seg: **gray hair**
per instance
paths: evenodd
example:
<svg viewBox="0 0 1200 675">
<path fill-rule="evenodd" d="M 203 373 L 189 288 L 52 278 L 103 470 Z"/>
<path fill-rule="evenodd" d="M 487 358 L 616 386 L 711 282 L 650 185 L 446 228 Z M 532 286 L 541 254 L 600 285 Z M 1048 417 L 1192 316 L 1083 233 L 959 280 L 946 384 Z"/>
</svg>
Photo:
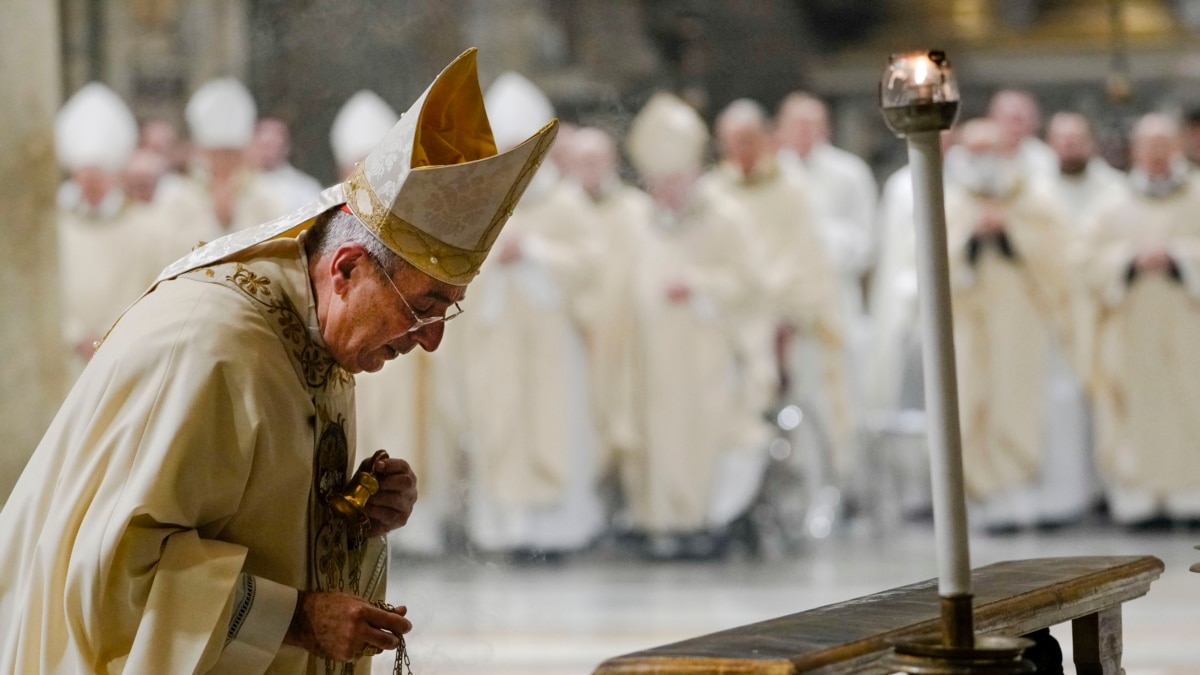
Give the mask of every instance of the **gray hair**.
<svg viewBox="0 0 1200 675">
<path fill-rule="evenodd" d="M 353 243 L 361 245 L 389 276 L 394 276 L 403 269 L 406 263 L 400 256 L 390 249 L 377 237 L 353 214 L 334 208 L 318 216 L 308 235 L 306 242 L 306 251 L 309 258 L 331 254 L 344 244 Z"/>
</svg>

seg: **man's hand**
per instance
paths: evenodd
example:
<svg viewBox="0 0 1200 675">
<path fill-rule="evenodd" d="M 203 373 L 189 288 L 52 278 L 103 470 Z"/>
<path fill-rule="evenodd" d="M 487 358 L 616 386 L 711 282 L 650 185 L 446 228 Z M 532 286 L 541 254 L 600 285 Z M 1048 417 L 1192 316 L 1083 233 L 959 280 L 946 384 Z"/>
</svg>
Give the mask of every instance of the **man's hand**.
<svg viewBox="0 0 1200 675">
<path fill-rule="evenodd" d="M 1006 223 L 1005 215 L 1002 208 L 988 205 L 984 207 L 979 220 L 976 225 L 975 232 L 981 237 L 989 237 L 1000 233 L 1004 231 Z"/>
<path fill-rule="evenodd" d="M 1160 249 L 1139 254 L 1134 261 L 1134 266 L 1138 272 L 1147 273 L 1164 273 L 1168 272 L 1172 264 L 1172 260 L 1169 253 L 1164 250 Z"/>
<path fill-rule="evenodd" d="M 672 302 L 680 303 L 688 300 L 691 295 L 691 289 L 686 283 L 679 281 L 674 281 L 667 285 L 666 291 L 668 299 Z"/>
<path fill-rule="evenodd" d="M 367 535 L 372 537 L 383 535 L 406 524 L 411 514 L 418 496 L 416 475 L 404 459 L 385 457 L 380 459 L 368 458 L 360 467 L 359 471 L 372 471 L 379 483 L 379 491 L 369 499 L 364 509 L 371 522 Z"/>
<path fill-rule="evenodd" d="M 412 623 L 405 617 L 406 607 L 397 607 L 391 612 L 376 607 L 362 598 L 340 592 L 311 592 L 301 591 L 296 606 L 291 623 L 284 638 L 284 643 L 301 647 L 317 656 L 340 662 L 350 662 L 363 655 L 364 648 L 372 647 L 379 650 L 392 650 L 399 646 L 400 636 L 412 630 Z"/>
</svg>

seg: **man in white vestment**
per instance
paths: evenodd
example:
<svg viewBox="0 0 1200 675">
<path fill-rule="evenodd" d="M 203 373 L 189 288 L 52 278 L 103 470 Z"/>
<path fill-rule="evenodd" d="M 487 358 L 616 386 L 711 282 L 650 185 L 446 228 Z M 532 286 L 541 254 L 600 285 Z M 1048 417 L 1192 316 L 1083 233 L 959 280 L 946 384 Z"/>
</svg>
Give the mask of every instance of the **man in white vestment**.
<svg viewBox="0 0 1200 675">
<path fill-rule="evenodd" d="M 1137 525 L 1154 523 L 1158 517 L 1191 521 L 1200 520 L 1200 474 L 1197 470 L 1196 442 L 1200 435 L 1200 351 L 1196 347 L 1200 324 L 1200 230 L 1200 183 L 1183 158 L 1179 126 L 1174 119 L 1153 113 L 1139 120 L 1132 135 L 1133 164 L 1130 176 L 1131 193 L 1099 210 L 1091 227 L 1086 259 L 1087 276 L 1099 308 L 1096 329 L 1094 400 L 1096 408 L 1098 464 L 1106 489 L 1110 515 L 1118 522 Z"/>
<path fill-rule="evenodd" d="M 258 170 L 271 193 L 276 195 L 286 210 L 297 209 L 313 201 L 321 191 L 322 186 L 316 179 L 290 164 L 291 144 L 290 133 L 286 122 L 277 118 L 261 118 L 257 123 L 248 151 L 250 168 Z"/>
<path fill-rule="evenodd" d="M 847 350 L 852 401 L 860 401 L 865 375 L 861 366 L 869 337 L 863 293 L 863 279 L 874 263 L 877 246 L 875 227 L 877 184 L 867 164 L 853 153 L 834 147 L 831 143 L 827 107 L 818 99 L 805 93 L 792 93 L 780 104 L 776 118 L 780 163 L 787 170 L 798 170 L 803 174 L 816 216 L 816 221 L 838 280 Z"/>
<path fill-rule="evenodd" d="M 1074 389 L 1075 379 L 1066 356 L 1071 345 L 1070 266 L 1066 251 L 1070 231 L 1059 207 L 1023 174 L 1015 153 L 998 124 L 981 118 L 962 125 L 958 188 L 947 192 L 947 223 L 965 479 L 977 523 L 1000 532 L 1035 524 L 1045 516 L 1056 520 L 1063 516 L 1057 503 L 1048 515 L 1041 486 L 1053 482 L 1056 465 L 1047 461 L 1051 448 L 1062 443 L 1084 443 L 1082 416 Z"/>
<path fill-rule="evenodd" d="M 253 137 L 257 115 L 255 103 L 243 84 L 232 78 L 221 78 L 205 83 L 189 100 L 185 112 L 193 146 L 191 173 L 185 181 L 169 194 L 164 207 L 168 212 L 164 224 L 173 240 L 170 253 L 175 257 L 183 255 L 197 245 L 284 215 L 288 210 L 283 196 L 272 193 L 260 174 L 246 164 L 246 150 Z"/>
<path fill-rule="evenodd" d="M 1103 199 L 1119 197 L 1127 185 L 1126 176 L 1097 155 L 1090 121 L 1082 114 L 1071 112 L 1059 112 L 1053 116 L 1047 126 L 1046 141 L 1058 160 L 1057 170 L 1048 182 L 1075 230 L 1081 231 L 1088 212 L 1096 207 Z"/>
<path fill-rule="evenodd" d="M 757 279 L 749 239 L 749 216 L 727 196 L 699 184 L 709 140 L 706 124 L 690 106 L 673 94 L 657 93 L 639 111 L 625 143 L 629 156 L 656 204 L 653 224 L 630 253 L 635 261 L 631 275 L 633 291 L 628 310 L 632 317 L 623 366 L 630 372 L 633 444 L 618 460 L 632 529 L 646 536 L 646 555 L 657 558 L 719 556 L 726 526 L 743 514 L 754 498 L 766 459 L 762 446 L 748 446 L 749 412 L 738 396 L 747 390 L 742 327 L 755 313 Z"/>
<path fill-rule="evenodd" d="M 600 454 L 597 462 L 602 474 L 615 468 L 617 456 L 633 447 L 633 412 L 628 408 L 633 398 L 628 394 L 635 374 L 622 365 L 621 355 L 627 351 L 633 318 L 630 306 L 634 296 L 632 276 L 639 245 L 651 226 L 655 208 L 653 200 L 640 189 L 622 182 L 619 172 L 619 160 L 616 142 L 605 130 L 586 126 L 575 131 L 563 163 L 570 180 L 578 184 L 588 198 L 597 225 L 603 264 L 599 267 L 591 295 L 593 310 L 589 327 L 589 352 L 591 371 L 592 408 L 600 439 Z"/>
<path fill-rule="evenodd" d="M 585 336 L 589 304 L 599 265 L 600 230 L 579 187 L 560 179 L 556 166 L 547 161 L 530 182 L 529 188 L 496 245 L 498 253 L 486 263 L 471 296 L 460 350 L 469 466 L 468 536 L 478 550 L 507 553 L 516 561 L 554 560 L 590 545 L 604 528 L 604 513 L 597 489 L 597 436 L 592 412 Z M 519 74 L 507 71 L 490 86 L 485 99 L 499 148 L 514 144 L 555 114 L 549 100 L 533 83 Z"/>
<path fill-rule="evenodd" d="M 112 90 L 97 82 L 84 87 L 63 105 L 56 121 L 56 146 L 58 158 L 71 177 L 59 189 L 57 225 L 64 339 L 68 352 L 67 360 L 70 377 L 76 378 L 91 357 L 97 342 L 125 308 L 137 299 L 162 269 L 153 254 L 154 212 L 150 206 L 128 199 L 121 185 L 121 171 L 133 153 L 137 138 L 137 126 L 131 111 Z"/>
<path fill-rule="evenodd" d="M 445 326 L 554 137 L 553 122 L 507 153 L 497 154 L 484 109 L 472 49 L 455 60 L 415 102 L 404 118 L 345 182 L 326 189 L 317 201 L 292 215 L 219 239 L 174 263 L 113 327 L 47 432 L 0 515 L 0 671 L 12 673 L 369 673 L 369 655 L 396 648 L 411 627 L 403 609 L 384 604 L 387 532 L 404 524 L 416 498 L 416 481 L 404 460 L 378 455 L 355 459 L 354 373 L 378 370 L 389 360 L 415 349 L 436 350 Z"/>
<path fill-rule="evenodd" d="M 1045 182 L 1064 212 L 1070 225 L 1071 239 L 1065 259 L 1077 261 L 1084 254 L 1092 214 L 1106 203 L 1121 199 L 1129 189 L 1126 176 L 1097 155 L 1090 121 L 1080 113 L 1060 112 L 1053 116 L 1047 126 L 1046 140 L 1058 159 L 1058 171 Z M 1073 331 L 1072 361 L 1079 380 L 1076 390 L 1084 426 L 1080 431 L 1086 443 L 1060 443 L 1048 447 L 1047 463 L 1053 466 L 1053 478 L 1044 499 L 1062 504 L 1055 521 L 1076 519 L 1082 510 L 1076 505 L 1081 498 L 1090 503 L 1098 501 L 1100 494 L 1094 459 L 1094 424 L 1088 392 L 1094 356 L 1095 325 L 1098 307 L 1081 274 L 1071 274 Z M 1068 384 L 1063 381 L 1063 396 L 1067 395 Z"/>
<path fill-rule="evenodd" d="M 763 293 L 758 311 L 760 315 L 744 324 L 748 348 L 750 379 L 754 387 L 743 398 L 753 417 L 760 418 L 777 399 L 781 379 L 787 383 L 788 402 L 797 402 L 809 415 L 806 419 L 819 426 L 824 448 L 814 449 L 836 459 L 842 469 L 850 469 L 852 425 L 845 369 L 843 326 L 837 280 L 819 234 L 805 181 L 799 174 L 782 170 L 777 163 L 775 144 L 767 112 L 755 101 L 744 99 L 732 102 L 717 118 L 715 127 L 721 162 L 706 174 L 703 183 L 739 204 L 749 214 L 750 240 L 755 249 L 756 270 Z M 833 475 L 821 477 L 832 482 Z"/>
</svg>

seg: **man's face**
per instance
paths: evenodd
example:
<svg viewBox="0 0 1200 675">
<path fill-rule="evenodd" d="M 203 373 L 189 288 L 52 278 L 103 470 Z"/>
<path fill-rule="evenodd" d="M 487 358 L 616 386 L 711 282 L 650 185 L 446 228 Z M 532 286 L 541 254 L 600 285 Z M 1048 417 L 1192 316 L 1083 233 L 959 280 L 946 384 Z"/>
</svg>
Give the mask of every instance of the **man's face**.
<svg viewBox="0 0 1200 675">
<path fill-rule="evenodd" d="M 1064 173 L 1077 173 L 1085 168 L 1094 151 L 1094 147 L 1090 133 L 1085 121 L 1068 118 L 1056 118 L 1051 124 L 1047 132 L 1047 142 L 1059 158 L 1060 167 Z"/>
<path fill-rule="evenodd" d="M 1171 174 L 1173 161 L 1179 151 L 1179 145 L 1176 139 L 1167 133 L 1151 132 L 1134 139 L 1132 150 L 1133 162 L 1136 167 L 1142 169 L 1150 178 L 1161 178 Z"/>
<path fill-rule="evenodd" d="M 347 244 L 338 250 L 357 249 L 345 262 L 340 263 L 322 328 L 322 334 L 336 361 L 350 373 L 376 372 L 388 361 L 419 346 L 430 352 L 437 349 L 444 334 L 445 322 L 435 322 L 410 333 L 418 318 L 440 317 L 465 295 L 465 287 L 455 286 L 439 281 L 408 265 L 392 278 L 394 289 L 376 262 L 357 244 Z"/>
<path fill-rule="evenodd" d="M 781 146 L 791 149 L 802 157 L 806 157 L 818 143 L 826 140 L 828 133 L 827 117 L 822 106 L 814 101 L 805 101 L 786 106 L 779 115 L 777 137 Z"/>
<path fill-rule="evenodd" d="M 988 117 L 1000 126 L 1004 132 L 1006 143 L 1014 151 L 1025 138 L 1035 136 L 1038 128 L 1038 113 L 1035 102 L 1023 95 L 1012 92 L 1006 92 L 998 95 L 993 101 L 989 109 Z"/>
<path fill-rule="evenodd" d="M 85 167 L 73 172 L 73 178 L 79 187 L 84 200 L 89 206 L 96 207 L 102 202 L 114 185 L 115 181 L 112 175 L 103 169 L 96 167 Z"/>
<path fill-rule="evenodd" d="M 656 203 L 669 211 L 676 213 L 682 213 L 687 207 L 691 200 L 693 189 L 698 177 L 697 172 L 682 172 L 661 176 L 657 176 L 647 180 L 647 190 Z"/>
<path fill-rule="evenodd" d="M 569 174 L 576 179 L 584 190 L 594 197 L 598 195 L 606 184 L 616 179 L 618 166 L 616 150 L 610 139 L 584 130 L 576 133 L 572 149 L 567 159 Z"/>
<path fill-rule="evenodd" d="M 143 202 L 149 202 L 153 201 L 159 181 L 167 169 L 165 160 L 155 152 L 145 149 L 136 152 L 126 167 L 123 176 L 123 183 L 126 194 L 132 199 Z"/>
<path fill-rule="evenodd" d="M 253 167 L 260 170 L 271 170 L 281 165 L 287 160 L 290 153 L 290 141 L 288 129 L 284 123 L 278 120 L 266 119 L 259 122 L 256 128 L 254 136 L 248 149 L 249 164 Z"/>
<path fill-rule="evenodd" d="M 718 144 L 722 159 L 737 167 L 744 174 L 750 174 L 758 164 L 762 157 L 772 151 L 769 137 L 765 129 L 752 123 L 739 121 L 725 125 L 718 131 Z"/>
</svg>

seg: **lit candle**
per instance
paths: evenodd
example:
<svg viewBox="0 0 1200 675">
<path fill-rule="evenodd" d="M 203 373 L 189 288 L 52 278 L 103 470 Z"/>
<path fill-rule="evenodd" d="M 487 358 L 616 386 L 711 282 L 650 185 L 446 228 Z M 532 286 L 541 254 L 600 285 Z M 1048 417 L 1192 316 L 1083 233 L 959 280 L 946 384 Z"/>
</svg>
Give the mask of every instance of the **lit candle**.
<svg viewBox="0 0 1200 675">
<path fill-rule="evenodd" d="M 914 223 L 916 228 L 918 277 L 921 305 L 921 328 L 936 545 L 939 574 L 939 595 L 950 600 L 956 620 L 943 623 L 956 626 L 944 638 L 948 646 L 970 646 L 973 639 L 970 602 L 972 592 L 966 516 L 949 282 L 940 133 L 951 126 L 958 112 L 957 88 L 944 55 L 940 52 L 918 52 L 893 57 L 881 82 L 880 101 L 885 120 L 895 133 L 907 139 L 914 194 Z"/>
</svg>

